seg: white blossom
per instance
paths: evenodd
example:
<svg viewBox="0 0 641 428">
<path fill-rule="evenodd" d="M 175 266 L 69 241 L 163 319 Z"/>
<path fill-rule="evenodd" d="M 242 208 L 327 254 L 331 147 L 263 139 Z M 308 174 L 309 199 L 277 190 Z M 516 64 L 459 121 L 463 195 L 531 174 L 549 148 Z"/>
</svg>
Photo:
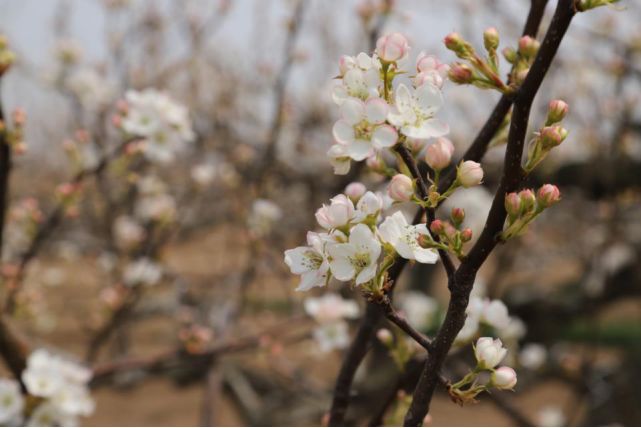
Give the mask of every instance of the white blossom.
<svg viewBox="0 0 641 428">
<path fill-rule="evenodd" d="M 136 220 L 131 217 L 123 215 L 118 217 L 114 222 L 113 231 L 114 237 L 117 245 L 122 248 L 130 248 L 135 246 L 141 242 L 145 235 L 145 230 Z"/>
<path fill-rule="evenodd" d="M 90 110 L 96 110 L 106 105 L 111 101 L 115 91 L 112 84 L 92 68 L 82 68 L 73 72 L 66 78 L 65 83 L 67 87 L 78 99 L 82 106 Z"/>
<path fill-rule="evenodd" d="M 547 350 L 543 345 L 535 343 L 527 343 L 520 351 L 518 359 L 520 364 L 524 367 L 531 370 L 537 370 L 545 364 L 547 357 Z"/>
<path fill-rule="evenodd" d="M 339 295 L 335 293 L 328 293 L 318 298 L 307 298 L 304 302 L 304 306 L 306 313 L 312 317 L 320 324 L 333 322 L 347 318 L 357 318 L 359 311 L 357 303 L 349 299 L 344 299 Z"/>
<path fill-rule="evenodd" d="M 186 107 L 177 103 L 163 92 L 150 88 L 142 91 L 128 90 L 125 96 L 127 104 L 127 112 L 122 121 L 122 127 L 127 133 L 145 139 L 144 154 L 150 161 L 166 163 L 174 159 L 176 153 L 184 148 L 186 144 L 192 142 L 195 137 Z"/>
<path fill-rule="evenodd" d="M 24 399 L 20 390 L 19 383 L 13 380 L 5 379 L 0 379 L 0 425 L 4 425 L 8 426 L 15 422 L 20 420 L 24 405 Z"/>
<path fill-rule="evenodd" d="M 563 426 L 566 422 L 566 418 L 564 413 L 562 409 L 556 406 L 546 406 L 539 410 L 537 417 L 538 422 L 539 426 L 546 427 L 556 427 Z"/>
<path fill-rule="evenodd" d="M 448 125 L 440 120 L 434 117 L 443 104 L 441 92 L 438 88 L 430 84 L 425 84 L 411 91 L 405 84 L 400 84 L 397 89 L 395 95 L 395 103 L 388 115 L 389 122 L 399 128 L 401 133 L 408 137 L 422 139 L 426 138 L 439 137 L 446 135 L 449 131 Z"/>
<path fill-rule="evenodd" d="M 331 243 L 327 245 L 327 249 L 330 256 L 330 266 L 332 274 L 339 280 L 344 281 L 348 281 L 355 279 L 356 286 L 365 283 L 373 279 L 376 274 L 378 258 L 381 252 L 381 244 L 376 238 L 373 232 L 365 224 L 358 224 L 352 228 L 349 237 L 348 243 Z"/>
<path fill-rule="evenodd" d="M 259 236 L 263 236 L 269 233 L 272 229 L 275 223 L 282 218 L 282 209 L 275 203 L 267 199 L 260 199 L 260 198 L 253 201 L 250 213 L 248 217 L 248 222 L 250 230 L 255 234 Z"/>
<path fill-rule="evenodd" d="M 437 250 L 422 248 L 419 244 L 419 238 L 421 235 L 431 237 L 425 224 L 414 225 L 410 225 L 403 214 L 398 211 L 385 219 L 383 223 L 379 226 L 379 233 L 383 240 L 392 245 L 401 257 L 411 260 L 415 260 L 421 263 L 428 263 L 433 264 L 438 260 L 439 256 Z"/>
<path fill-rule="evenodd" d="M 378 89 L 381 84 L 380 71 L 381 66 L 380 62 L 375 56 L 371 57 L 364 53 L 361 53 L 355 57 L 343 56 L 339 65 L 341 70 L 342 76 L 341 82 L 335 85 L 332 94 L 333 99 L 336 104 L 341 105 L 347 98 L 357 98 L 364 101 L 371 97 L 378 97 L 379 93 Z"/>
<path fill-rule="evenodd" d="M 493 339 L 490 337 L 482 337 L 477 340 L 474 350 L 475 356 L 480 367 L 487 369 L 491 369 L 495 367 L 504 359 L 507 354 L 507 349 L 503 347 L 503 345 L 500 339 Z"/>
<path fill-rule="evenodd" d="M 434 324 L 438 309 L 438 304 L 436 300 L 419 291 L 410 290 L 399 296 L 399 304 L 409 323 L 419 329 L 424 331 L 428 329 Z"/>
<path fill-rule="evenodd" d="M 313 336 L 320 348 L 321 352 L 328 352 L 334 349 L 345 349 L 349 344 L 350 339 L 348 329 L 348 324 L 344 321 L 337 321 L 334 322 L 322 324 L 313 330 Z"/>
<path fill-rule="evenodd" d="M 161 266 L 149 258 L 139 258 L 126 266 L 123 275 L 123 280 L 126 285 L 132 287 L 139 285 L 151 286 L 157 284 L 162 279 L 163 271 Z"/>
<path fill-rule="evenodd" d="M 396 129 L 386 124 L 385 120 L 389 110 L 388 104 L 381 98 L 371 98 L 364 102 L 355 98 L 349 98 L 343 102 L 340 108 L 341 112 L 341 119 L 336 122 L 333 128 L 334 139 L 340 144 L 344 145 L 348 156 L 356 161 L 361 161 L 371 156 L 378 150 L 391 147 L 397 142 L 398 136 Z"/>
<path fill-rule="evenodd" d="M 323 248 L 325 244 L 320 234 L 312 232 L 308 232 L 307 237 L 308 246 L 302 246 L 285 251 L 285 262 L 289 267 L 292 273 L 297 275 L 301 275 L 301 281 L 296 291 L 306 291 L 314 287 L 327 285 L 328 277 L 329 264 L 325 256 Z"/>
<path fill-rule="evenodd" d="M 355 215 L 355 208 L 353 202 L 345 194 L 339 194 L 330 200 L 330 205 L 324 205 L 316 211 L 315 215 L 316 219 L 320 226 L 328 230 L 348 225 Z"/>
</svg>

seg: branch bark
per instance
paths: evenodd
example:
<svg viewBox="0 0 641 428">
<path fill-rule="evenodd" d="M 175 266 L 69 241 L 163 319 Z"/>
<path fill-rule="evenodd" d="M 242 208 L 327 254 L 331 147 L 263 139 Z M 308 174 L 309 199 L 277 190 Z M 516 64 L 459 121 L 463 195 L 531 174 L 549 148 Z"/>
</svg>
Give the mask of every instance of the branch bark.
<svg viewBox="0 0 641 428">
<path fill-rule="evenodd" d="M 404 421 L 406 426 L 420 426 L 424 417 L 428 412 L 433 393 L 438 382 L 438 374 L 455 338 L 465 322 L 467 305 L 477 271 L 498 243 L 498 235 L 502 230 L 506 216 L 504 205 L 504 198 L 507 193 L 517 190 L 525 175 L 521 166 L 522 156 L 531 106 L 535 97 L 575 13 L 574 1 L 570 0 L 559 0 L 554 16 L 537 56 L 521 88 L 516 92 L 513 115 L 508 136 L 508 143 L 505 158 L 503 175 L 491 207 L 485 227 L 478 240 L 456 272 L 449 285 L 451 296 L 445 319 L 433 343 L 434 348 L 427 360 L 414 393 L 413 399 Z"/>
</svg>

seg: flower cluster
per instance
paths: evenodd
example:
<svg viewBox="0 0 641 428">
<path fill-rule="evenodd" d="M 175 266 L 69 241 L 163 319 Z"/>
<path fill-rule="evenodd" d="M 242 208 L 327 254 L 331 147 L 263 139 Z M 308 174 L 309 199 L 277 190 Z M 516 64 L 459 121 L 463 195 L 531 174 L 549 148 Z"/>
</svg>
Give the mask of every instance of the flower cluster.
<svg viewBox="0 0 641 428">
<path fill-rule="evenodd" d="M 464 325 L 456 339 L 457 343 L 466 343 L 472 340 L 480 334 L 494 334 L 502 338 L 507 341 L 512 341 L 521 337 L 525 332 L 525 327 L 522 321 L 516 317 L 510 316 L 507 307 L 501 300 L 495 299 L 494 300 L 474 294 L 470 299 L 468 306 L 466 310 L 467 317 Z"/>
<path fill-rule="evenodd" d="M 501 237 L 506 240 L 524 233 L 529 223 L 530 223 L 547 208 L 559 202 L 561 197 L 559 189 L 555 186 L 551 184 L 544 184 L 535 194 L 533 190 L 529 189 L 525 189 L 517 193 L 513 192 L 506 195 L 505 200 L 505 206 L 507 214 L 506 224 Z"/>
<path fill-rule="evenodd" d="M 358 305 L 352 300 L 347 300 L 334 293 L 329 293 L 317 298 L 307 298 L 304 303 L 305 312 L 319 324 L 317 328 L 313 331 L 313 336 L 322 352 L 328 352 L 334 349 L 344 349 L 349 343 L 348 326 L 345 319 L 349 319 L 356 318 L 359 313 Z"/>
<path fill-rule="evenodd" d="M 497 367 L 505 358 L 508 351 L 503 345 L 500 339 L 493 339 L 490 337 L 482 337 L 478 339 L 474 348 L 474 353 L 477 363 L 476 367 L 460 381 L 450 386 L 449 391 L 452 398 L 457 402 L 461 404 L 468 402 L 474 402 L 477 395 L 482 392 L 493 388 L 504 390 L 509 390 L 513 389 L 517 382 L 517 376 L 515 371 L 511 367 L 505 366 Z M 486 377 L 489 372 L 489 379 Z M 467 386 L 467 390 L 462 388 Z"/>
<path fill-rule="evenodd" d="M 529 173 L 545 158 L 552 149 L 560 145 L 566 138 L 569 132 L 559 124 L 566 117 L 568 110 L 568 106 L 563 100 L 554 100 L 549 103 L 547 118 L 544 126 L 539 131 L 535 133 L 535 138 L 530 141 L 528 148 L 528 156 L 526 164 L 524 167 L 525 171 Z"/>
<path fill-rule="evenodd" d="M 91 370 L 55 355 L 44 349 L 38 349 L 30 354 L 27 361 L 27 366 L 22 375 L 22 380 L 30 396 L 36 397 L 35 408 L 29 410 L 27 426 L 74 426 L 78 424 L 77 418 L 81 416 L 88 416 L 93 413 L 95 405 L 90 395 L 87 385 L 91 377 Z M 14 397 L 13 402 L 20 401 Z M 18 404 L 14 404 L 15 409 Z"/>
<path fill-rule="evenodd" d="M 342 56 L 339 63 L 339 81 L 333 91 L 333 99 L 340 108 L 341 117 L 333 127 L 334 144 L 327 153 L 337 175 L 349 172 L 351 161 L 375 160 L 380 153 L 409 138 L 419 140 L 443 136 L 449 132 L 448 125 L 435 117 L 443 103 L 441 87 L 448 68 L 434 57 L 421 52 L 416 63 L 416 73 L 410 86 L 401 83 L 394 87 L 394 77 L 405 72 L 399 68 L 399 62 L 407 58 L 410 48 L 406 38 L 397 32 L 380 38 L 377 43 L 376 52 L 371 56 L 361 53 L 354 57 Z"/>
<path fill-rule="evenodd" d="M 119 113 L 113 120 L 127 134 L 133 137 L 139 137 L 144 139 L 143 152 L 146 158 L 153 162 L 167 163 L 174 159 L 175 155 L 189 143 L 193 141 L 195 137 L 186 107 L 177 103 L 164 93 L 153 89 L 146 89 L 142 91 L 128 90 L 124 101 L 119 104 Z"/>
<path fill-rule="evenodd" d="M 393 262 L 397 254 L 401 257 L 423 263 L 435 263 L 438 259 L 438 254 L 435 249 L 436 245 L 425 225 L 410 225 L 403 214 L 398 211 L 380 221 L 382 217 L 381 213 L 384 207 L 384 200 L 381 195 L 368 191 L 360 196 L 351 191 L 352 198 L 345 194 L 340 194 L 332 198 L 329 205 L 324 205 L 316 211 L 316 219 L 325 232 L 308 232 L 307 245 L 285 251 L 285 262 L 293 273 L 302 276 L 298 290 L 304 291 L 312 288 L 326 285 L 332 277 L 340 281 L 352 283 L 374 293 L 381 290 L 384 285 L 387 271 Z"/>
</svg>

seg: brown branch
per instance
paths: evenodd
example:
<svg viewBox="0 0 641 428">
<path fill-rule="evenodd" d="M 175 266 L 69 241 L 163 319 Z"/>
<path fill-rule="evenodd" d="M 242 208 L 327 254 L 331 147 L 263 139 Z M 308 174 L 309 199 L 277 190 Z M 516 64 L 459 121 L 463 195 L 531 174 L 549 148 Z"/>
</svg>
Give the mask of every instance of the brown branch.
<svg viewBox="0 0 641 428">
<path fill-rule="evenodd" d="M 295 58 L 295 46 L 301 26 L 302 17 L 307 1 L 305 0 L 299 0 L 296 5 L 293 16 L 290 20 L 284 49 L 285 55 L 284 61 L 278 73 L 274 89 L 274 96 L 273 100 L 274 110 L 271 120 L 271 125 L 268 135 L 265 152 L 261 159 L 259 164 L 255 169 L 252 176 L 255 180 L 260 180 L 266 172 L 272 167 L 277 156 L 277 148 L 283 125 L 283 113 L 285 101 L 286 88 Z"/>
<path fill-rule="evenodd" d="M 391 303 L 391 299 L 387 296 L 383 296 L 377 303 L 380 305 L 387 319 L 398 327 L 419 344 L 428 352 L 432 350 L 432 341 L 427 337 L 418 331 L 403 317 L 395 310 Z"/>
<path fill-rule="evenodd" d="M 27 267 L 40 250 L 44 243 L 60 224 L 64 217 L 64 205 L 60 201 L 54 208 L 43 222 L 39 224 L 38 228 L 28 248 L 21 254 L 14 287 L 9 290 L 7 297 L 4 303 L 4 310 L 8 313 L 12 313 L 15 308 L 16 299 L 17 295 L 20 290 L 23 278 Z M 122 143 L 113 151 L 103 156 L 97 164 L 91 167 L 83 169 L 74 175 L 69 182 L 74 185 L 82 184 L 87 179 L 103 172 L 113 160 L 121 155 L 127 146 L 133 140 L 127 140 Z"/>
<path fill-rule="evenodd" d="M 502 95 L 492 112 L 472 143 L 466 151 L 461 160 L 470 160 L 478 162 L 483 158 L 488 149 L 489 144 L 501 126 L 514 101 L 513 93 L 508 95 Z M 527 19 L 522 32 L 522 36 L 536 37 L 548 0 L 532 0 Z M 452 168 L 440 179 L 438 192 L 442 193 L 450 187 L 456 177 L 456 169 Z"/>
<path fill-rule="evenodd" d="M 505 158 L 503 175 L 491 207 L 484 230 L 465 260 L 459 267 L 449 285 L 451 297 L 445 319 L 434 341 L 434 347 L 425 364 L 414 393 L 412 402 L 405 418 L 405 426 L 419 426 L 428 412 L 433 393 L 438 382 L 438 374 L 457 334 L 463 326 L 466 316 L 465 312 L 476 273 L 498 242 L 497 237 L 504 225 L 506 214 L 504 206 L 505 195 L 509 192 L 517 190 L 524 176 L 523 170 L 521 166 L 522 156 L 531 106 L 535 97 L 575 13 L 574 2 L 570 0 L 559 0 L 554 16 L 537 56 L 524 82 L 516 93 L 513 115 L 508 136 L 508 143 Z"/>
</svg>

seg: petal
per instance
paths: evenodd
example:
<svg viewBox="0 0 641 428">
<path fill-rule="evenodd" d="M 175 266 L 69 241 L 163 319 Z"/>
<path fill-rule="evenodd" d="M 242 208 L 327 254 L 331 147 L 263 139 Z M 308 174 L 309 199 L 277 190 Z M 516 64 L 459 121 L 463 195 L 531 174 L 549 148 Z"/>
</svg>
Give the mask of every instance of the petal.
<svg viewBox="0 0 641 428">
<path fill-rule="evenodd" d="M 350 246 L 353 248 L 355 247 L 359 249 L 364 248 L 368 248 L 371 241 L 375 240 L 374 234 L 369 227 L 364 224 L 358 224 L 351 229 L 349 239 Z"/>
<path fill-rule="evenodd" d="M 447 123 L 438 119 L 432 118 L 434 119 L 429 119 L 423 122 L 421 127 L 425 130 L 429 136 L 434 138 L 443 136 L 449 133 L 449 127 Z"/>
<path fill-rule="evenodd" d="M 377 127 L 372 136 L 372 142 L 377 149 L 381 149 L 391 147 L 395 145 L 398 139 L 398 134 L 395 128 L 386 124 L 381 126 Z"/>
<path fill-rule="evenodd" d="M 332 98 L 335 104 L 340 105 L 348 98 L 348 93 L 346 88 L 341 84 L 338 84 L 333 87 L 332 94 Z"/>
<path fill-rule="evenodd" d="M 348 144 L 355 140 L 355 135 L 353 127 L 347 121 L 343 120 L 338 120 L 334 125 L 332 130 L 334 139 L 338 142 L 344 144 Z"/>
<path fill-rule="evenodd" d="M 441 91 L 435 86 L 429 83 L 426 83 L 416 89 L 415 93 L 418 106 L 425 114 L 432 115 L 442 107 L 443 100 Z"/>
<path fill-rule="evenodd" d="M 298 287 L 294 291 L 307 291 L 312 288 L 316 287 L 320 287 L 325 285 L 325 281 L 321 275 L 320 277 L 316 271 L 305 272 L 301 277 L 301 280 Z"/>
<path fill-rule="evenodd" d="M 361 271 L 358 275 L 355 282 L 357 286 L 358 285 L 365 283 L 369 281 L 375 277 L 376 273 L 377 264 L 373 263 Z"/>
<path fill-rule="evenodd" d="M 343 102 L 340 108 L 341 116 L 349 125 L 354 125 L 362 121 L 365 117 L 365 104 L 361 100 L 354 98 L 349 98 Z"/>
<path fill-rule="evenodd" d="M 365 104 L 365 112 L 367 121 L 371 123 L 379 124 L 384 122 L 389 112 L 389 107 L 387 103 L 381 98 L 376 97 L 374 98 L 370 98 Z"/>
<path fill-rule="evenodd" d="M 388 216 L 378 228 L 380 235 L 384 241 L 394 246 L 398 241 L 401 235 L 401 231 L 393 217 L 394 216 Z"/>
<path fill-rule="evenodd" d="M 330 268 L 332 273 L 334 277 L 341 281 L 348 281 L 352 279 L 355 274 L 355 270 L 351 263 L 347 259 L 343 258 L 333 259 L 330 263 Z"/>
<path fill-rule="evenodd" d="M 410 92 L 406 85 L 400 84 L 396 91 L 395 99 L 396 103 L 395 102 L 396 107 L 400 113 L 404 113 L 412 110 L 412 97 Z"/>
<path fill-rule="evenodd" d="M 300 246 L 290 250 L 286 250 L 284 260 L 290 269 L 293 274 L 299 275 L 304 273 L 310 271 L 309 259 L 306 255 L 309 251 L 313 251 L 313 249 L 309 247 Z"/>
<path fill-rule="evenodd" d="M 373 148 L 370 142 L 363 140 L 356 140 L 347 145 L 347 151 L 350 157 L 356 161 L 361 161 L 369 157 L 374 154 Z"/>
<path fill-rule="evenodd" d="M 432 249 L 427 249 L 419 247 L 414 251 L 415 260 L 420 263 L 433 264 L 437 262 L 439 258 L 439 255 L 437 251 Z"/>
</svg>

